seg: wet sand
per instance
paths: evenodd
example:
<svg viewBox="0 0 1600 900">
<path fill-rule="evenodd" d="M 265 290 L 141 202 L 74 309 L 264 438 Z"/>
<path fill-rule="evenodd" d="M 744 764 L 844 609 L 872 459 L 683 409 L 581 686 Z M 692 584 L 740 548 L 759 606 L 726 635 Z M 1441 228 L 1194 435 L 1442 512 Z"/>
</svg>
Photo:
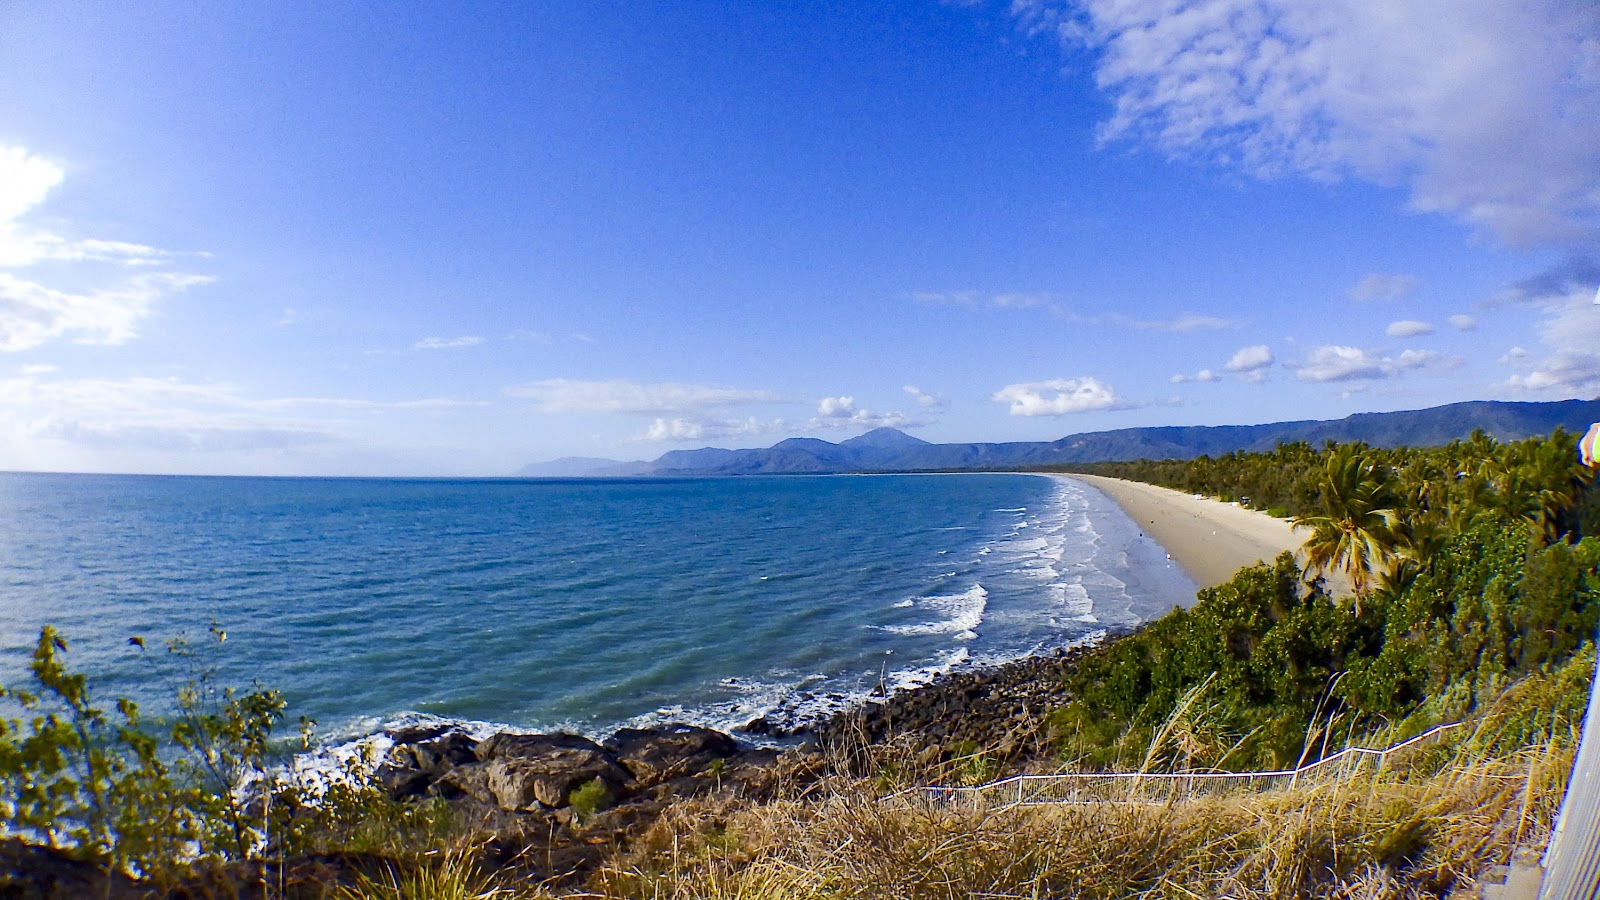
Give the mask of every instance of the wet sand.
<svg viewBox="0 0 1600 900">
<path fill-rule="evenodd" d="M 1294 528 L 1289 521 L 1240 506 L 1148 484 L 1094 475 L 1063 476 L 1076 479 L 1101 491 L 1120 506 L 1150 537 L 1163 546 L 1178 565 L 1202 588 L 1229 581 L 1238 569 L 1263 561 L 1271 562 L 1280 552 L 1298 552 L 1309 532 Z M 1329 578 L 1329 587 L 1336 595 L 1349 592 L 1341 579 Z"/>
</svg>

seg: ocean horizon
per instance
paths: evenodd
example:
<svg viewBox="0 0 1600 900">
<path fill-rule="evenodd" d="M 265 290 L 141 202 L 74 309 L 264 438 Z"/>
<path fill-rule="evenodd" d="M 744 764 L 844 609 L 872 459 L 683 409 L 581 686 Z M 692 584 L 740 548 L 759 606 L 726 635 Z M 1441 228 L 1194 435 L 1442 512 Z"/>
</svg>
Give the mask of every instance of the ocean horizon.
<svg viewBox="0 0 1600 900">
<path fill-rule="evenodd" d="M 409 721 L 444 719 L 480 729 L 565 730 L 599 736 L 622 726 L 684 721 L 730 731 L 763 716 L 785 728 L 813 723 L 872 694 L 922 684 L 943 672 L 990 665 L 1069 646 L 1193 602 L 1196 585 L 1105 495 L 1078 480 L 1022 474 L 595 479 L 352 479 L 22 474 L 0 474 L 0 582 L 6 614 L 0 622 L 0 683 L 21 686 L 40 627 L 53 624 L 69 641 L 68 666 L 89 674 L 99 704 L 127 695 L 160 710 L 190 670 L 161 648 L 165 640 L 186 635 L 220 683 L 281 690 L 292 717 L 310 716 L 324 740 L 346 740 Z M 212 624 L 229 636 L 219 647 L 209 637 Z"/>
</svg>

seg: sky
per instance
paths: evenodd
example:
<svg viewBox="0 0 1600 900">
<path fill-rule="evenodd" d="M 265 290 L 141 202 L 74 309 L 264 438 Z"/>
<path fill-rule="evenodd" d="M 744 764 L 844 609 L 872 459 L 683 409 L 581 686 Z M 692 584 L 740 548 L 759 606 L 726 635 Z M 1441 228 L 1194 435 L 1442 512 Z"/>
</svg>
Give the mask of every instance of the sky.
<svg viewBox="0 0 1600 900">
<path fill-rule="evenodd" d="M 493 476 L 557 456 L 651 459 L 673 448 L 766 446 L 793 435 L 838 441 L 886 425 L 934 442 L 1039 440 L 1133 426 L 1243 424 L 1427 407 L 1470 399 L 1551 400 L 1600 396 L 1600 6 L 1586 0 L 1075 0 L 586 3 L 100 2 L 14 0 L 0 5 L 0 470 L 279 475 Z"/>
</svg>

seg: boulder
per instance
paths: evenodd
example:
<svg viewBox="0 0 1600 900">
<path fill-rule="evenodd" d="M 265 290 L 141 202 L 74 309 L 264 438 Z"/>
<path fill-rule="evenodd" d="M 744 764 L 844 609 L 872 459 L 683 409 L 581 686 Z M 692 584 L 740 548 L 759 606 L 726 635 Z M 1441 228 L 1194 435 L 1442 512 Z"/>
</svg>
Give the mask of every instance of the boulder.
<svg viewBox="0 0 1600 900">
<path fill-rule="evenodd" d="M 490 787 L 488 775 L 482 766 L 466 765 L 451 770 L 438 779 L 433 789 L 448 799 L 463 795 L 484 803 L 498 805 L 495 794 Z"/>
<path fill-rule="evenodd" d="M 485 786 L 501 809 L 520 811 L 565 807 L 574 788 L 600 778 L 614 793 L 631 785 L 632 777 L 605 748 L 583 737 L 565 734 L 539 735 L 496 734 L 477 746 Z M 464 766 L 454 770 L 452 774 L 468 768 Z"/>
<path fill-rule="evenodd" d="M 423 796 L 437 779 L 436 774 L 411 768 L 399 768 L 385 765 L 379 768 L 375 774 L 376 780 L 384 787 L 391 799 L 402 800 Z"/>
<path fill-rule="evenodd" d="M 401 726 L 385 732 L 395 745 L 402 746 L 434 739 L 453 731 L 457 726 L 447 723 L 435 723 L 431 724 L 418 724 Z"/>
<path fill-rule="evenodd" d="M 418 769 L 429 771 L 442 771 L 452 767 L 477 761 L 476 748 L 479 743 L 469 736 L 460 732 L 452 732 L 432 739 L 414 744 L 410 749 Z"/>
<path fill-rule="evenodd" d="M 459 731 L 417 728 L 390 733 L 397 738 L 406 736 L 409 741 L 393 746 L 376 772 L 376 778 L 393 799 L 406 799 L 423 796 L 444 775 L 454 767 L 477 762 L 475 751 L 477 741 Z"/>
<path fill-rule="evenodd" d="M 686 724 L 672 724 L 644 729 L 623 728 L 604 743 L 638 783 L 646 788 L 687 775 L 692 775 L 705 771 L 718 760 L 725 760 L 739 755 L 740 750 L 736 741 L 727 734 L 714 730 Z"/>
</svg>

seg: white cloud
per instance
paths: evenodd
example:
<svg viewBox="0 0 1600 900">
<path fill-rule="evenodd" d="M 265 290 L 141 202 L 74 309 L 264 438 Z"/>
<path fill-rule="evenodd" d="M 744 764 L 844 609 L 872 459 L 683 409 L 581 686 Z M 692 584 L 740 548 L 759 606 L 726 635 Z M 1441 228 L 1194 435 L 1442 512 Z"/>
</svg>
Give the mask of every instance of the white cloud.
<svg viewBox="0 0 1600 900">
<path fill-rule="evenodd" d="M 919 291 L 911 293 L 912 298 L 919 303 L 938 305 L 950 305 L 974 308 L 1029 309 L 1050 305 L 1053 299 L 1051 294 L 1018 292 L 987 293 L 970 290 L 955 291 Z"/>
<path fill-rule="evenodd" d="M 1448 316 L 1448 322 L 1455 328 L 1462 331 L 1468 331 L 1475 330 L 1477 323 L 1476 318 L 1470 315 L 1459 314 Z"/>
<path fill-rule="evenodd" d="M 1535 391 L 1559 391 L 1569 394 L 1590 394 L 1600 388 L 1600 306 L 1596 306 L 1587 287 L 1574 286 L 1564 298 L 1546 298 L 1545 319 L 1539 326 L 1539 335 L 1549 351 L 1535 362 L 1533 354 L 1521 347 L 1514 347 L 1501 361 L 1523 370 L 1512 376 L 1506 384 L 1515 389 Z"/>
<path fill-rule="evenodd" d="M 1059 379 L 1009 385 L 996 392 L 992 397 L 992 401 L 1010 404 L 1010 414 L 1014 416 L 1058 416 L 1100 410 L 1111 410 L 1131 408 L 1132 404 L 1117 396 L 1111 387 L 1091 377 Z"/>
<path fill-rule="evenodd" d="M 875 413 L 856 407 L 853 396 L 824 397 L 818 402 L 817 415 L 807 423 L 810 429 L 845 428 L 911 427 L 924 424 L 901 412 Z"/>
<path fill-rule="evenodd" d="M 1405 349 L 1392 361 L 1392 366 L 1395 371 L 1405 371 L 1430 367 L 1437 365 L 1448 366 L 1454 366 L 1460 361 L 1453 357 L 1446 357 L 1434 350 L 1421 350 Z"/>
<path fill-rule="evenodd" d="M 1302 381 L 1321 382 L 1384 377 L 1382 360 L 1356 347 L 1332 345 L 1326 345 L 1315 348 L 1306 362 L 1299 367 L 1298 376 Z"/>
<path fill-rule="evenodd" d="M 171 273 L 148 273 L 128 279 L 119 286 L 80 293 L 63 292 L 0 271 L 0 352 L 13 352 L 31 349 L 53 340 L 66 338 L 81 344 L 119 345 L 135 337 L 137 324 L 149 315 L 156 301 L 169 294 L 212 281 L 209 277 Z"/>
<path fill-rule="evenodd" d="M 910 297 L 918 303 L 934 305 L 958 306 L 974 309 L 992 308 L 1001 309 L 1044 309 L 1067 320 L 1092 325 L 1112 325 L 1143 330 L 1181 333 L 1237 327 L 1237 321 L 1216 316 L 1187 312 L 1165 319 L 1140 319 L 1119 312 L 1090 314 L 1071 311 L 1063 307 L 1056 295 L 1048 293 L 989 293 L 969 290 L 940 292 L 930 291 L 913 292 Z"/>
<path fill-rule="evenodd" d="M 938 396 L 922 390 L 912 385 L 906 385 L 901 388 L 914 399 L 918 406 L 928 410 L 942 407 L 944 401 Z"/>
<path fill-rule="evenodd" d="M 1434 326 L 1428 323 L 1415 320 L 1399 320 L 1388 325 L 1385 332 L 1389 337 L 1400 338 L 1406 338 L 1430 334 L 1435 331 Z"/>
<path fill-rule="evenodd" d="M 1420 281 L 1415 276 L 1407 275 L 1373 273 L 1362 278 L 1348 293 L 1351 298 L 1360 301 L 1368 301 L 1378 299 L 1397 299 L 1406 297 L 1414 293 Z"/>
<path fill-rule="evenodd" d="M 200 454 L 244 452 L 269 453 L 286 449 L 322 446 L 341 440 L 338 424 L 271 412 L 264 403 L 247 400 L 235 386 L 224 384 L 197 384 L 164 377 L 45 379 L 37 372 L 18 378 L 0 379 L 0 429 L 7 436 L 0 444 L 6 464 L 30 468 L 59 468 L 63 462 L 96 451 L 115 451 L 117 460 L 145 451 L 165 453 Z"/>
<path fill-rule="evenodd" d="M 783 419 L 763 420 L 752 417 L 744 419 L 723 419 L 690 417 L 656 418 L 644 433 L 635 436 L 632 440 L 652 442 L 671 442 L 700 441 L 782 433 L 788 428 L 787 423 Z"/>
<path fill-rule="evenodd" d="M 8 225 L 42 202 L 50 191 L 63 182 L 65 174 L 61 167 L 39 156 L 31 154 L 24 148 L 0 145 L 0 222 Z"/>
<path fill-rule="evenodd" d="M 819 416 L 832 418 L 839 417 L 849 417 L 855 413 L 854 398 L 850 396 L 824 397 L 818 403 L 817 412 Z"/>
<path fill-rule="evenodd" d="M 120 274 L 111 285 L 65 290 L 0 271 L 0 352 L 24 351 L 54 340 L 67 339 L 84 344 L 122 344 L 135 337 L 138 323 L 150 315 L 156 302 L 166 295 L 213 280 L 203 276 L 170 272 L 148 272 L 132 277 Z M 46 261 L 84 265 L 112 263 L 121 266 L 156 266 L 168 261 L 174 254 L 134 243 L 96 239 L 73 239 L 29 225 L 23 221 L 66 178 L 63 168 L 20 147 L 0 145 L 0 268 L 25 269 Z M 80 283 L 93 282 L 78 272 Z"/>
<path fill-rule="evenodd" d="M 356 436 L 365 424 L 400 410 L 443 410 L 481 403 L 444 398 L 392 401 L 318 397 L 253 398 L 235 383 L 190 381 L 170 377 L 76 378 L 51 377 L 55 371 L 49 366 L 27 366 L 20 377 L 0 378 L 0 468 L 58 470 L 235 471 L 249 459 L 274 467 L 287 461 L 286 452 L 322 458 L 328 453 L 360 452 Z"/>
<path fill-rule="evenodd" d="M 703 410 L 743 405 L 779 402 L 779 398 L 769 392 L 737 389 L 706 385 L 677 383 L 644 383 L 625 380 L 595 381 L 549 379 L 506 389 L 509 396 L 532 400 L 539 411 L 549 413 L 601 413 L 650 415 Z"/>
<path fill-rule="evenodd" d="M 1317 383 L 1391 378 L 1408 371 L 1424 369 L 1445 369 L 1457 367 L 1462 362 L 1459 358 L 1445 356 L 1435 351 L 1404 350 L 1397 356 L 1388 356 L 1354 347 L 1339 345 L 1323 345 L 1313 349 L 1305 361 L 1295 366 L 1298 380 Z"/>
<path fill-rule="evenodd" d="M 484 343 L 484 337 L 468 335 L 451 338 L 429 337 L 420 340 L 413 345 L 413 349 L 420 350 L 453 349 L 474 346 Z"/>
<path fill-rule="evenodd" d="M 1189 313 L 1183 313 L 1171 319 L 1157 320 L 1138 320 L 1119 315 L 1109 317 L 1111 321 L 1120 324 L 1125 324 L 1137 329 L 1181 333 L 1203 330 L 1213 330 L 1234 327 L 1237 323 L 1231 320 L 1218 317 Z"/>
<path fill-rule="evenodd" d="M 1229 372 L 1250 372 L 1264 368 L 1273 364 L 1275 360 L 1273 353 L 1267 345 L 1255 345 L 1242 348 L 1236 351 L 1224 367 Z"/>
<path fill-rule="evenodd" d="M 21 147 L 0 145 L 0 267 L 22 268 L 46 261 L 96 261 L 138 266 L 162 263 L 174 254 L 136 243 L 96 239 L 69 239 L 55 233 L 24 224 L 21 220 L 45 200 L 50 192 L 64 181 L 65 171 L 58 165 Z"/>
<path fill-rule="evenodd" d="M 1170 154 L 1236 168 L 1266 179 L 1294 172 L 1327 182 L 1351 177 L 1409 187 L 1413 209 L 1452 213 L 1517 243 L 1582 241 L 1600 230 L 1600 7 L 1578 0 L 1456 0 L 1329 0 L 1317 4 L 1290 0 L 1014 0 L 1012 8 L 1029 30 L 1050 30 L 1073 48 L 1087 44 L 1099 51 L 1094 77 L 1115 108 L 1100 130 L 1101 139 L 1149 142 Z"/>
<path fill-rule="evenodd" d="M 1169 381 L 1175 384 L 1191 382 L 1207 383 L 1216 382 L 1221 380 L 1221 376 L 1209 369 L 1203 369 L 1192 376 L 1181 373 L 1171 376 Z"/>
</svg>

